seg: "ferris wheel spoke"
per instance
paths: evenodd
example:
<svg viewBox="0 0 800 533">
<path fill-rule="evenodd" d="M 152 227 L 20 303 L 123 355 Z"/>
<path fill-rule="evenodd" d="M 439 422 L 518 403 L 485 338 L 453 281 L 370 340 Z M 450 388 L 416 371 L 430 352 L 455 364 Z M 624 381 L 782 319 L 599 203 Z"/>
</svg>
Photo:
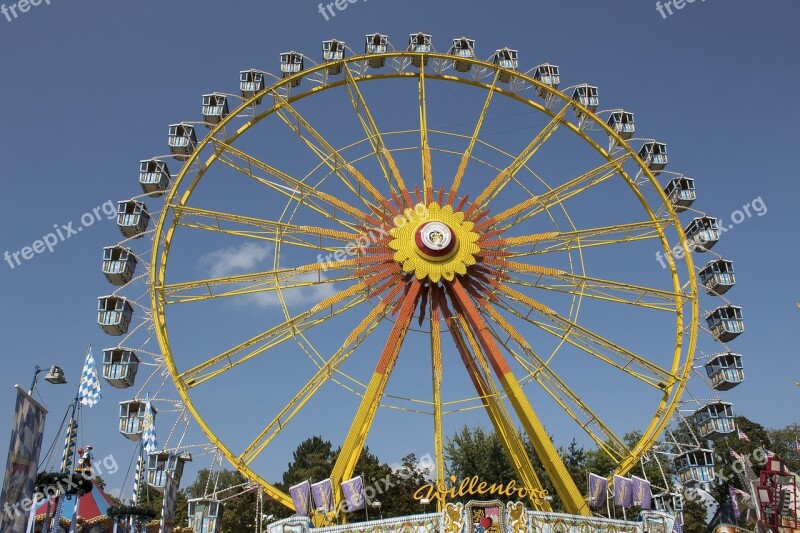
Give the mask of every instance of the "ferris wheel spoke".
<svg viewBox="0 0 800 533">
<path fill-rule="evenodd" d="M 332 470 L 331 477 L 334 487 L 340 487 L 340 483 L 351 476 L 362 451 L 368 434 L 378 408 L 384 395 L 386 386 L 393 370 L 401 347 L 416 309 L 422 283 L 413 277 L 411 282 L 403 288 L 408 288 L 398 301 L 399 310 L 396 319 L 380 357 L 374 373 L 368 384 L 349 431 Z M 341 499 L 341 489 L 337 488 L 337 501 Z"/>
<path fill-rule="evenodd" d="M 450 311 L 444 299 L 440 297 L 446 325 L 484 408 L 495 430 L 512 461 L 513 466 L 524 486 L 540 490 L 543 486 L 531 462 L 524 444 L 504 404 L 500 393 L 492 377 L 489 364 L 479 343 L 462 314 Z M 535 509 L 548 511 L 552 510 L 548 502 L 531 497 L 531 502 Z M 460 310 L 460 306 L 454 301 L 455 310 Z"/>
<path fill-rule="evenodd" d="M 378 224 L 377 219 L 361 211 L 350 204 L 300 181 L 270 165 L 231 146 L 218 139 L 214 139 L 213 142 L 218 153 L 217 160 L 239 172 L 296 202 L 349 229 L 356 230 L 358 225 L 337 216 L 336 210 L 346 213 L 361 224 Z M 284 184 L 277 183 L 258 176 L 254 172 L 254 167 L 266 173 Z M 245 166 L 239 164 L 230 157 L 230 155 L 244 162 Z M 319 204 L 317 200 L 322 202 L 330 207 Z"/>
<path fill-rule="evenodd" d="M 688 295 L 665 290 L 573 274 L 562 270 L 493 258 L 487 258 L 484 262 L 502 269 L 506 276 L 505 281 L 514 285 L 547 290 L 573 295 L 577 294 L 586 297 L 675 313 L 677 308 L 685 301 Z M 533 278 L 532 281 L 507 274 L 512 271 Z"/>
<path fill-rule="evenodd" d="M 631 453 L 624 441 L 615 435 L 599 417 L 547 364 L 532 348 L 522 335 L 488 302 L 484 302 L 480 307 L 482 315 L 487 317 L 504 331 L 504 336 L 492 326 L 491 330 L 495 339 L 528 373 L 529 377 L 537 382 L 542 388 L 581 428 L 590 438 L 614 460 L 619 461 Z M 511 345 L 512 339 L 523 353 L 518 353 Z"/>
<path fill-rule="evenodd" d="M 473 151 L 494 95 L 496 91 L 496 86 L 500 76 L 500 71 L 496 70 L 491 87 L 489 89 L 481 111 L 479 115 L 468 146 L 463 154 L 452 184 L 450 190 L 447 200 L 447 205 L 452 205 L 455 199 L 464 176 Z"/>
<path fill-rule="evenodd" d="M 494 216 L 492 220 L 498 223 L 514 217 L 512 221 L 502 228 L 507 229 L 553 207 L 572 197 L 580 194 L 618 174 L 622 165 L 631 155 L 627 152 L 621 156 L 605 163 L 575 178 L 540 195 L 534 196 Z"/>
<path fill-rule="evenodd" d="M 212 358 L 178 375 L 178 379 L 187 390 L 222 374 L 256 356 L 292 338 L 298 332 L 306 331 L 367 301 L 368 297 L 366 291 L 373 285 L 391 274 L 388 270 L 374 276 L 325 299 L 308 310 L 275 326 Z M 326 315 L 318 317 L 315 315 L 327 310 Z M 342 304 L 340 308 L 334 309 L 337 304 Z"/>
<path fill-rule="evenodd" d="M 451 297 L 460 308 L 489 360 L 507 396 L 556 490 L 568 512 L 575 514 L 586 514 L 588 509 L 580 491 L 572 480 L 560 456 L 513 373 L 490 333 L 487 326 L 461 281 L 456 277 L 448 286 Z"/>
<path fill-rule="evenodd" d="M 666 391 L 679 379 L 669 371 L 601 336 L 567 318 L 563 317 L 553 310 L 522 293 L 500 283 L 494 285 L 508 300 L 524 305 L 527 311 L 522 312 L 505 300 L 502 306 L 506 311 L 566 342 L 607 364 L 661 391 Z M 536 321 L 530 318 L 531 312 L 545 317 L 547 322 Z"/>
<path fill-rule="evenodd" d="M 502 190 L 529 161 L 555 132 L 564 121 L 565 115 L 570 106 L 565 105 L 545 126 L 536 136 L 520 153 L 509 166 L 502 170 L 476 198 L 472 205 L 468 208 L 466 213 L 468 217 L 476 210 L 481 210 L 485 208 L 491 200 L 495 198 Z"/>
<path fill-rule="evenodd" d="M 432 383 L 434 434 L 434 449 L 436 480 L 437 484 L 445 482 L 445 461 L 443 432 L 441 387 L 443 376 L 443 358 L 441 341 L 442 337 L 441 326 L 441 309 L 439 303 L 439 290 L 438 285 L 430 285 L 430 300 L 429 304 Z M 442 504 L 437 502 L 437 508 L 441 511 Z"/>
<path fill-rule="evenodd" d="M 267 241 L 328 252 L 337 252 L 337 247 L 323 245 L 323 239 L 333 240 L 342 243 L 353 243 L 359 238 L 361 234 L 334 230 L 308 225 L 302 226 L 270 220 L 184 206 L 172 205 L 168 207 L 175 213 L 175 225 L 184 227 Z M 306 238 L 311 236 L 313 240 Z"/>
<path fill-rule="evenodd" d="M 349 82 L 346 86 L 352 104 L 358 116 L 362 126 L 373 149 L 376 159 L 381 167 L 391 193 L 399 191 L 409 207 L 413 204 L 406 185 L 391 153 L 387 148 L 382 135 L 374 120 L 373 116 L 358 86 L 349 64 L 345 63 L 345 73 Z"/>
<path fill-rule="evenodd" d="M 347 337 L 340 348 L 319 368 L 315 374 L 286 406 L 280 411 L 266 427 L 247 447 L 238 457 L 239 461 L 248 465 L 260 455 L 269 444 L 317 392 L 339 372 L 339 368 L 371 334 L 391 309 L 389 297 L 380 301 Z"/>
<path fill-rule="evenodd" d="M 428 138 L 427 102 L 426 93 L 425 68 L 424 61 L 420 66 L 418 80 L 419 116 L 420 138 L 422 172 L 424 201 L 427 205 L 433 200 L 433 182 L 431 160 L 431 153 Z"/>
<path fill-rule="evenodd" d="M 323 277 L 324 265 L 313 263 L 295 268 L 273 270 L 240 275 L 219 277 L 168 284 L 153 288 L 165 305 L 195 302 L 229 297 L 305 288 L 352 281 L 360 277 L 356 274 L 345 274 L 334 277 Z M 235 284 L 235 288 L 224 289 Z"/>
<path fill-rule="evenodd" d="M 288 101 L 288 100 L 277 92 L 272 92 L 276 102 L 276 113 L 281 119 L 317 156 L 328 168 L 338 176 L 342 183 L 374 213 L 379 216 L 383 215 L 381 209 L 371 202 L 377 202 L 384 209 L 395 215 L 397 211 L 368 179 L 341 155 Z M 370 200 L 361 193 L 362 188 L 373 198 Z M 303 134 L 304 129 L 312 137 L 310 138 Z"/>
<path fill-rule="evenodd" d="M 519 252 L 507 252 L 507 258 L 513 258 L 539 254 L 568 251 L 574 249 L 614 245 L 645 240 L 661 239 L 661 231 L 671 224 L 671 220 L 667 219 L 654 220 L 561 232 L 548 232 L 523 236 L 503 238 L 485 242 L 484 247 L 502 246 L 506 248 L 514 248 L 531 245 L 528 250 Z"/>
</svg>

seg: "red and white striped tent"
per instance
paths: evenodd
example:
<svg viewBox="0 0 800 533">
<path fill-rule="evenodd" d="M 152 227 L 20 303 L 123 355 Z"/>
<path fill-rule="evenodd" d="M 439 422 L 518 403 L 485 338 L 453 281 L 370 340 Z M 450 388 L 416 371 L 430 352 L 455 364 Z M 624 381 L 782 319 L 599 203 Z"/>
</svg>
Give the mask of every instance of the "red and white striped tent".
<svg viewBox="0 0 800 533">
<path fill-rule="evenodd" d="M 111 521 L 107 516 L 108 508 L 116 504 L 93 480 L 94 489 L 80 498 L 78 516 L 83 519 L 82 524 L 85 531 L 94 531 L 90 526 L 99 525 L 98 531 L 104 531 L 103 526 L 110 526 Z M 73 497 L 64 501 L 62 514 L 61 525 L 69 527 L 77 499 Z M 36 517 L 37 523 L 42 522 L 47 514 L 49 505 L 51 517 L 55 509 L 55 497 L 49 501 L 42 502 L 36 509 Z"/>
</svg>

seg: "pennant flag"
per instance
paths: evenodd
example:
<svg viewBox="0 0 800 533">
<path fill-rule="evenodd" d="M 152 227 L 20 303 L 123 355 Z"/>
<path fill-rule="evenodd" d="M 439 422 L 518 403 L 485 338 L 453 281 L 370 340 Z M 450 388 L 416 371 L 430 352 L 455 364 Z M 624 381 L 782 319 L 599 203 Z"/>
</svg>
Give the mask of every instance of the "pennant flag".
<svg viewBox="0 0 800 533">
<path fill-rule="evenodd" d="M 631 477 L 632 486 L 632 491 L 633 505 L 639 506 L 643 509 L 650 510 L 652 502 L 652 493 L 650 484 L 647 480 L 634 476 Z"/>
<path fill-rule="evenodd" d="M 177 484 L 171 474 L 165 472 L 166 478 L 164 496 L 162 506 L 160 524 L 160 533 L 172 533 L 174 529 L 175 513 L 177 490 Z"/>
<path fill-rule="evenodd" d="M 44 427 L 47 411 L 17 385 L 17 398 L 3 484 L 0 493 L 0 500 L 4 506 L 0 516 L 0 531 L 24 531 L 27 514 L 21 507 L 22 502 L 33 499 L 37 472 L 39 465 L 39 457 L 42 444 Z"/>
<path fill-rule="evenodd" d="M 776 454 L 774 452 L 770 451 L 765 448 L 763 448 L 767 458 L 775 458 L 776 456 Z"/>
<path fill-rule="evenodd" d="M 614 489 L 614 499 L 615 505 L 625 508 L 631 507 L 632 503 L 632 489 L 631 485 L 632 483 L 630 479 L 615 475 L 613 479 Z"/>
<path fill-rule="evenodd" d="M 358 476 L 349 480 L 342 482 L 341 485 L 343 496 L 347 504 L 347 511 L 351 512 L 366 508 L 365 507 L 366 503 L 364 493 L 362 476 Z"/>
<path fill-rule="evenodd" d="M 737 492 L 735 488 L 731 485 L 729 485 L 729 493 L 735 518 L 739 521 L 741 514 L 737 497 Z"/>
<path fill-rule="evenodd" d="M 132 500 L 135 505 L 141 502 L 142 489 L 144 484 L 144 473 L 145 469 L 144 460 L 144 454 L 140 448 L 136 465 L 135 476 L 133 482 L 133 489 Z"/>
<path fill-rule="evenodd" d="M 751 442 L 749 438 L 741 429 L 737 428 L 737 432 L 739 440 L 743 440 L 749 442 Z"/>
<path fill-rule="evenodd" d="M 324 513 L 332 512 L 334 508 L 333 491 L 331 479 L 327 479 L 311 485 L 311 491 L 315 507 L 317 511 Z"/>
<path fill-rule="evenodd" d="M 301 483 L 290 487 L 289 492 L 295 507 L 296 515 L 303 516 L 309 516 L 311 509 L 311 487 L 309 481 L 305 481 Z"/>
<path fill-rule="evenodd" d="M 588 476 L 588 484 L 589 506 L 593 508 L 598 508 L 603 506 L 606 501 L 608 480 L 604 477 L 591 473 Z"/>
<path fill-rule="evenodd" d="M 731 448 L 729 448 L 729 451 L 732 457 L 737 460 L 741 462 L 744 462 L 742 456 L 736 452 Z"/>
<path fill-rule="evenodd" d="M 91 346 L 90 345 L 86 358 L 81 378 L 78 395 L 81 404 L 91 407 L 99 401 L 102 397 L 102 392 L 99 378 L 94 360 Z"/>
<path fill-rule="evenodd" d="M 74 507 L 72 517 L 71 517 L 69 533 L 77 533 L 77 518 L 79 515 L 80 497 L 76 497 L 76 501 Z"/>
<path fill-rule="evenodd" d="M 35 493 L 34 496 L 34 504 L 31 508 L 29 513 L 28 518 L 26 533 L 34 533 L 36 522 L 36 511 L 40 503 L 39 497 L 42 493 Z"/>
<path fill-rule="evenodd" d="M 155 422 L 155 414 L 148 397 L 146 404 L 145 411 L 145 415 L 142 428 L 142 444 L 144 452 L 147 454 L 151 453 L 157 450 L 157 446 Z"/>
<path fill-rule="evenodd" d="M 63 495 L 56 495 L 56 506 L 52 521 L 52 525 L 50 533 L 61 533 L 60 521 L 63 513 L 63 508 L 65 496 Z"/>
</svg>

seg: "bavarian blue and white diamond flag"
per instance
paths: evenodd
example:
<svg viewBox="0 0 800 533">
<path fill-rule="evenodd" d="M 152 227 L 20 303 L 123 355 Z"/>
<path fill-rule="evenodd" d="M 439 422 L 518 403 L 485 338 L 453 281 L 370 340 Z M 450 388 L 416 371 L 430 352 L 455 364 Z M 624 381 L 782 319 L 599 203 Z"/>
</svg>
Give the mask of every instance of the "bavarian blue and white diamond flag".
<svg viewBox="0 0 800 533">
<path fill-rule="evenodd" d="M 144 422 L 143 420 L 142 442 L 143 449 L 147 455 L 148 454 L 157 450 L 155 419 L 155 413 L 151 406 L 149 398 L 148 397 L 146 404 Z"/>
<path fill-rule="evenodd" d="M 84 367 L 82 373 L 78 396 L 81 404 L 91 407 L 99 401 L 102 397 L 102 392 L 99 378 L 94 360 L 91 346 L 90 345 L 86 358 Z"/>
<path fill-rule="evenodd" d="M 164 494 L 162 505 L 160 524 L 160 533 L 171 533 L 174 531 L 175 523 L 176 494 L 178 484 L 174 479 L 171 474 L 165 472 L 166 480 Z"/>
<path fill-rule="evenodd" d="M 39 457 L 43 439 L 46 410 L 17 385 L 17 397 L 7 461 L 0 496 L 0 504 L 2 508 L 0 515 L 0 532 L 24 532 L 27 515 L 24 501 L 29 503 L 34 494 L 36 477 L 39 466 Z"/>
</svg>

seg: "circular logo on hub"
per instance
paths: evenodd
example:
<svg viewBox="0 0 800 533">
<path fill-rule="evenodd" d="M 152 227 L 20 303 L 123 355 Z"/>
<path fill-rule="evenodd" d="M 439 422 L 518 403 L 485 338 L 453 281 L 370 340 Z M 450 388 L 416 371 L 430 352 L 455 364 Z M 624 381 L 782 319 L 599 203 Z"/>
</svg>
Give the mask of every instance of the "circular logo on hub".
<svg viewBox="0 0 800 533">
<path fill-rule="evenodd" d="M 421 238 L 423 243 L 428 249 L 436 251 L 444 250 L 451 243 L 452 235 L 451 231 L 445 224 L 438 222 L 430 222 L 423 227 L 421 231 Z"/>
</svg>

